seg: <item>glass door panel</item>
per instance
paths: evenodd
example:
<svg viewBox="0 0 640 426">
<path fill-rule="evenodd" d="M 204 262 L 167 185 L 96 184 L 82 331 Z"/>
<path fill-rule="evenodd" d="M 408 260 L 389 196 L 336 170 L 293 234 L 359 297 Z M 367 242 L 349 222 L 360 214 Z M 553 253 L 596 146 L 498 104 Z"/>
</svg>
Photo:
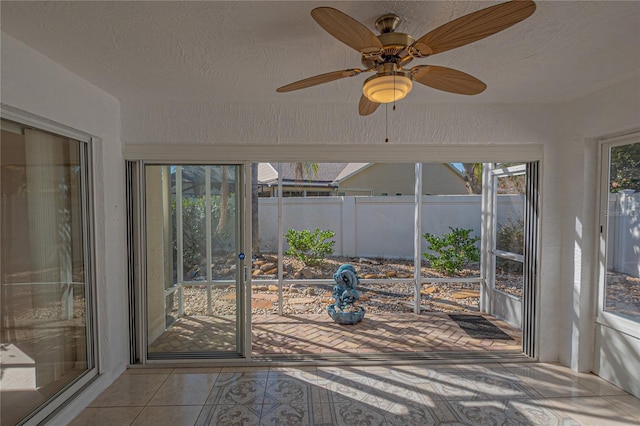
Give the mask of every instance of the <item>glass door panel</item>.
<svg viewBox="0 0 640 426">
<path fill-rule="evenodd" d="M 240 244 L 241 192 L 240 165 L 146 165 L 145 170 L 146 277 L 147 354 L 149 359 L 230 356 L 242 354 L 242 264 Z"/>
<path fill-rule="evenodd" d="M 495 205 L 496 211 L 495 218 L 496 222 L 495 249 L 495 289 L 522 299 L 523 289 L 524 235 L 524 206 L 525 176 L 524 166 L 510 166 L 509 171 L 505 170 L 505 175 L 495 175 L 496 201 Z"/>
<path fill-rule="evenodd" d="M 85 143 L 3 121 L 0 149 L 1 165 L 1 264 L 0 389 L 1 411 L 0 424 L 13 424 L 43 406 L 94 367 L 90 329 L 91 311 L 88 231 L 89 225 L 86 164 L 88 158 Z"/>
<path fill-rule="evenodd" d="M 527 165 L 523 163 L 502 163 L 489 165 L 491 187 L 490 196 L 491 200 L 490 207 L 491 226 L 490 245 L 489 249 L 491 257 L 489 267 L 491 313 L 503 319 L 510 324 L 519 328 L 523 327 L 523 302 L 525 291 L 525 279 L 524 275 L 525 257 L 525 205 L 527 182 Z"/>
<path fill-rule="evenodd" d="M 636 290 L 640 285 L 640 142 L 610 147 L 609 151 L 607 192 L 608 201 L 605 213 L 606 227 L 606 271 L 604 283 L 602 310 L 623 319 L 634 321 L 632 327 L 637 329 L 637 324 L 640 320 L 640 293 Z"/>
</svg>

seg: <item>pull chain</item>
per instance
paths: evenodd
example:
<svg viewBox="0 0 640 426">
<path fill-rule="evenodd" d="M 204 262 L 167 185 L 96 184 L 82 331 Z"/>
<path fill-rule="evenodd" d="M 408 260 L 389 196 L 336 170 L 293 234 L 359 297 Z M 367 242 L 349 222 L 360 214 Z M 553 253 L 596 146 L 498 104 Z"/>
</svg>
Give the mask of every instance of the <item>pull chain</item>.
<svg viewBox="0 0 640 426">
<path fill-rule="evenodd" d="M 388 133 L 388 104 L 385 104 L 385 143 L 387 143 L 389 142 Z"/>
<path fill-rule="evenodd" d="M 385 143 L 389 143 L 388 132 L 388 104 L 385 104 Z M 396 101 L 395 97 L 396 89 L 395 83 L 396 83 L 395 77 L 394 76 L 393 83 L 393 87 L 394 97 L 393 102 L 392 111 L 396 111 Z"/>
<path fill-rule="evenodd" d="M 394 93 L 393 106 L 392 110 L 395 111 L 396 109 L 396 83 L 396 79 L 394 74 L 393 85 Z"/>
</svg>

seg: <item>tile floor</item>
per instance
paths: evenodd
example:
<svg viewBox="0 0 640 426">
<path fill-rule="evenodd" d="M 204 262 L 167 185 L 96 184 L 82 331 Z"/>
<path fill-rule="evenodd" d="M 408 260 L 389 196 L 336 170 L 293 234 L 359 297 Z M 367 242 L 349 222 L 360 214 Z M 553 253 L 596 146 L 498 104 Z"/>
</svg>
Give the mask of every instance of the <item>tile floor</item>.
<svg viewBox="0 0 640 426">
<path fill-rule="evenodd" d="M 71 425 L 296 425 L 570 425 L 640 425 L 640 400 L 591 374 L 580 374 L 553 364 L 530 363 L 382 366 L 252 367 L 129 369 L 99 396 L 73 421 Z"/>
</svg>

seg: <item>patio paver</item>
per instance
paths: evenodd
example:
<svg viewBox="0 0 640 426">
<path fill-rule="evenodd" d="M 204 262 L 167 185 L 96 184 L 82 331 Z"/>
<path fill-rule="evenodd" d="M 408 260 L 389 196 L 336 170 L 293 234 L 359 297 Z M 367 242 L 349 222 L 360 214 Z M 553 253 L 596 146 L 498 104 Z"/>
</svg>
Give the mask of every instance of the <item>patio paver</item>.
<svg viewBox="0 0 640 426">
<path fill-rule="evenodd" d="M 482 339 L 472 338 L 444 313 L 423 313 L 419 315 L 404 313 L 385 313 L 381 314 L 368 314 L 362 322 L 354 325 L 337 325 L 327 314 L 291 315 L 287 316 L 269 315 L 253 315 L 252 320 L 253 346 L 251 355 L 256 357 L 274 355 L 283 356 L 414 353 L 492 351 L 521 351 L 521 332 L 502 321 L 490 316 L 485 316 L 513 339 Z M 234 349 L 233 335 L 234 322 L 229 318 L 199 316 L 181 318 L 149 347 L 149 352 L 229 351 Z"/>
</svg>

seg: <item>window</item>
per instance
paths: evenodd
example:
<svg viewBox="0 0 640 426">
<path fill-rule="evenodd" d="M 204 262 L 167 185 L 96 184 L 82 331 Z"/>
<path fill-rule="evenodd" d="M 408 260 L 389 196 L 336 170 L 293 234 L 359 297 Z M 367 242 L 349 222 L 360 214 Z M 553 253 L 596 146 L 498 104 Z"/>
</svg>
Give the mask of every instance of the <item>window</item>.
<svg viewBox="0 0 640 426">
<path fill-rule="evenodd" d="M 90 371 L 94 371 L 91 323 L 91 299 L 90 213 L 88 185 L 88 143 L 3 120 L 1 144 L 1 275 L 1 322 L 0 344 L 2 351 L 0 384 L 2 407 L 0 424 L 14 424 L 40 411 L 39 415 L 62 402 L 83 377 L 86 381 Z"/>
<path fill-rule="evenodd" d="M 496 230 L 495 243 L 495 289 L 522 299 L 523 294 L 524 230 L 524 215 L 526 176 L 524 164 L 506 163 L 493 170 L 495 190 L 495 205 L 496 213 L 494 226 Z"/>
<path fill-rule="evenodd" d="M 242 197 L 241 169 L 239 165 L 148 164 L 144 166 L 145 179 L 144 192 L 146 267 L 145 281 L 147 354 L 149 360 L 180 358 L 196 358 L 222 356 L 238 356 L 242 351 L 242 279 L 243 263 L 240 221 L 242 217 L 241 203 Z"/>
<path fill-rule="evenodd" d="M 603 143 L 602 154 L 601 219 L 600 297 L 599 310 L 600 317 L 619 322 L 620 326 L 628 325 L 637 332 L 640 319 L 640 294 L 637 290 L 640 286 L 640 142 L 626 142 Z"/>
</svg>

